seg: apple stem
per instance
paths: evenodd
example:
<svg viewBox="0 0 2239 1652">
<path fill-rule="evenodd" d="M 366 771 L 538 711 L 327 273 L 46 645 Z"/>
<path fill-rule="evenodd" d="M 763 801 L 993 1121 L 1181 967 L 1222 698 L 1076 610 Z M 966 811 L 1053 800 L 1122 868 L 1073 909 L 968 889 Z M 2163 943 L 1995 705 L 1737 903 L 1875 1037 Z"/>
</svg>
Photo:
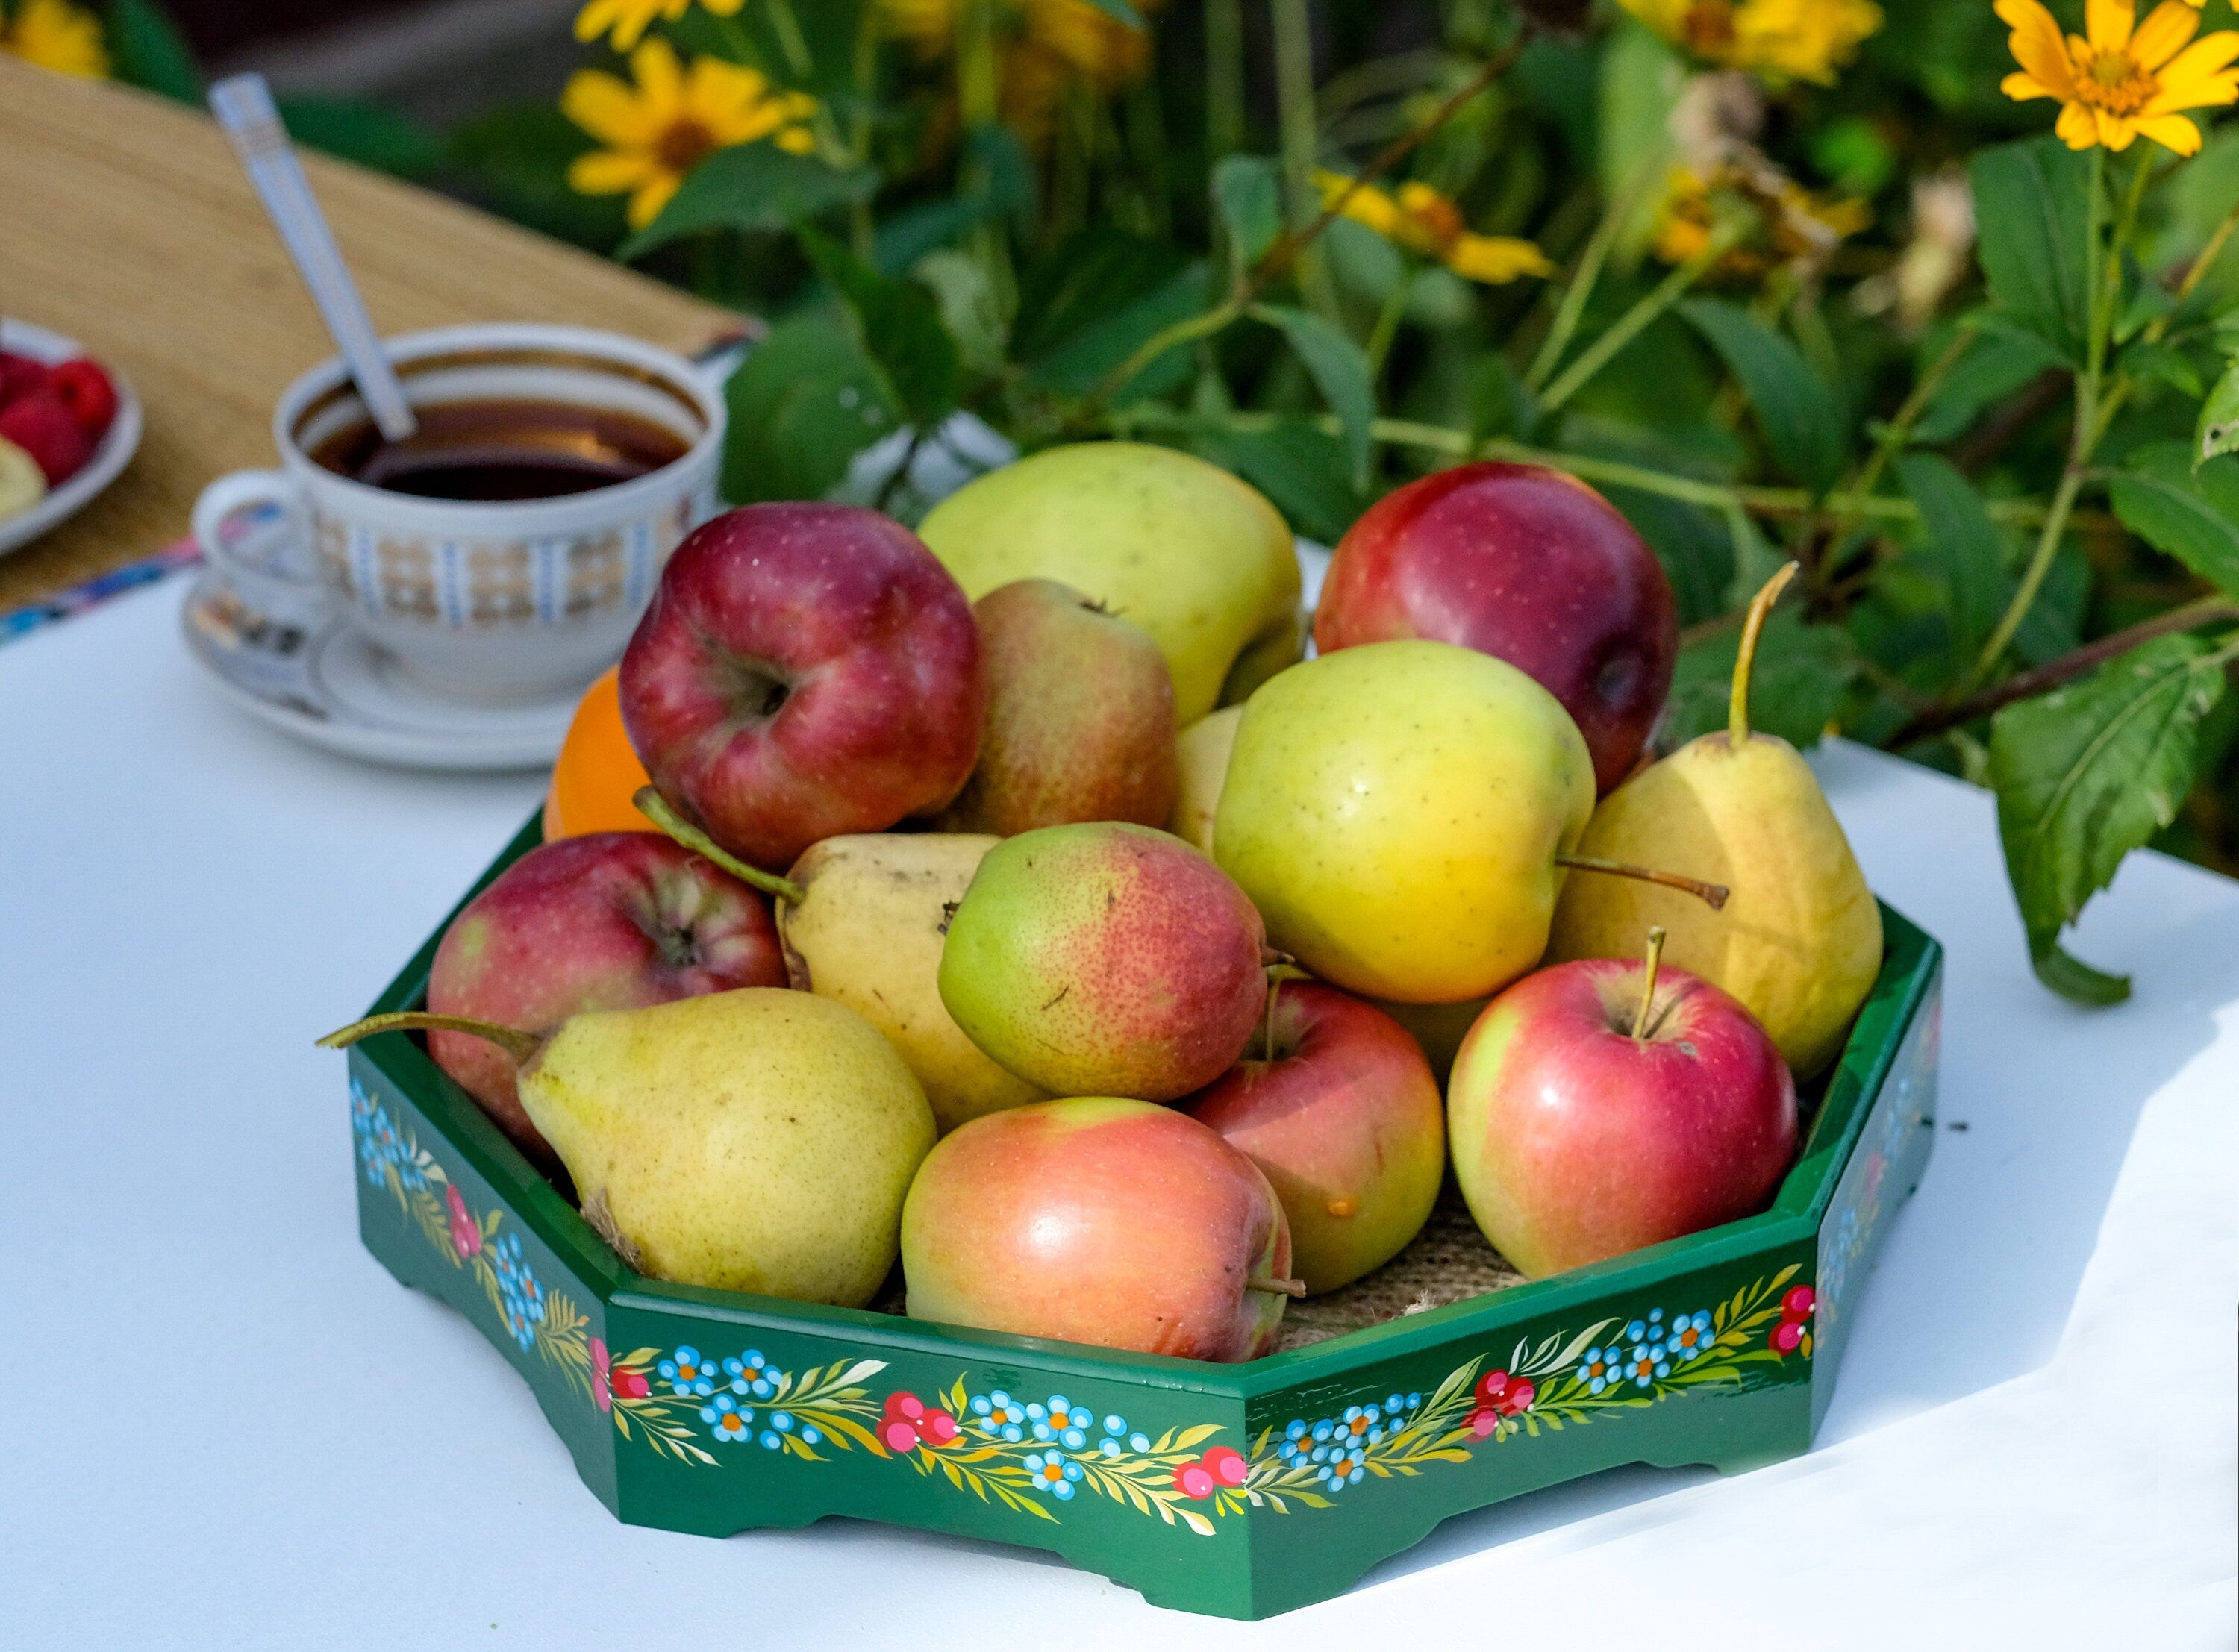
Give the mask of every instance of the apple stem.
<svg viewBox="0 0 2239 1652">
<path fill-rule="evenodd" d="M 1305 1297 L 1307 1293 L 1305 1283 L 1300 1280 L 1258 1276 L 1248 1278 L 1245 1288 L 1249 1291 L 1281 1295 L 1296 1299 Z"/>
<path fill-rule="evenodd" d="M 806 891 L 797 883 L 747 864 L 719 846 L 705 832 L 685 819 L 651 785 L 639 788 L 632 799 L 634 806 L 674 841 L 697 853 L 740 880 L 774 898 L 797 906 L 806 899 Z"/>
<path fill-rule="evenodd" d="M 535 1034 L 497 1024 L 470 1018 L 422 1012 L 401 1012 L 373 1015 L 349 1025 L 316 1040 L 318 1047 L 340 1049 L 369 1036 L 391 1031 L 441 1030 L 458 1032 L 482 1038 L 505 1051 L 518 1066 L 527 1064 L 547 1041 Z"/>
<path fill-rule="evenodd" d="M 1637 1042 L 1644 1040 L 1650 1027 L 1661 958 L 1666 938 L 1666 931 L 1659 925 L 1649 929 L 1642 992 L 1630 1036 Z"/>
<path fill-rule="evenodd" d="M 1723 909 L 1731 892 L 1725 886 L 1657 869 L 1570 853 L 1558 853 L 1554 858 L 1557 864 L 1572 870 L 1625 877 L 1675 889 L 1694 895 L 1716 910 Z"/>
<path fill-rule="evenodd" d="M 1263 961 L 1268 985 L 1268 990 L 1265 1016 L 1264 1059 L 1271 1065 L 1275 1058 L 1275 1016 L 1281 983 L 1286 980 L 1312 979 L 1307 972 L 1297 966 L 1291 955 L 1263 947 Z"/>
<path fill-rule="evenodd" d="M 1799 564 L 1791 560 L 1775 573 L 1753 598 L 1746 616 L 1731 689 L 1729 731 L 1730 746 L 1738 748 L 1748 741 L 1751 733 L 1748 718 L 1748 701 L 1754 662 L 1762 632 L 1771 611 L 1789 582 L 1799 570 Z"/>
</svg>

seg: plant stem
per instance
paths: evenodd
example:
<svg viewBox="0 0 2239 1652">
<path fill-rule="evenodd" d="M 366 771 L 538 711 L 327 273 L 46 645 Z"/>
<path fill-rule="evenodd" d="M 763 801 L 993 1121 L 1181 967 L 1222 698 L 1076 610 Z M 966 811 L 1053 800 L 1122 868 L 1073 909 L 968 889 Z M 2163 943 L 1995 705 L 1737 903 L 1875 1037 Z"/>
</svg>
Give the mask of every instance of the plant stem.
<svg viewBox="0 0 2239 1652">
<path fill-rule="evenodd" d="M 1890 462 L 1905 446 L 1911 430 L 1936 391 L 1977 335 L 1972 324 L 1963 321 L 1944 349 L 1922 374 L 1903 403 L 1877 437 L 1875 447 L 1847 493 L 1854 499 L 1871 497 Z M 1857 524 L 1858 512 L 1844 512 L 1837 515 L 1837 538 L 1846 536 Z"/>
<path fill-rule="evenodd" d="M 1255 1276 L 1246 1280 L 1246 1290 L 1252 1292 L 1282 1295 L 1294 1298 L 1303 1298 L 1307 1293 L 1304 1282 L 1299 1280 Z"/>
<path fill-rule="evenodd" d="M 1642 990 L 1630 1035 L 1637 1042 L 1644 1040 L 1650 1026 L 1661 959 L 1666 939 L 1666 931 L 1662 926 L 1651 926 L 1649 931 L 1644 967 Z"/>
<path fill-rule="evenodd" d="M 1730 219 L 1715 229 L 1704 246 L 1631 308 L 1571 363 L 1540 398 L 1542 413 L 1554 413 L 1586 384 L 1644 329 L 1679 300 L 1721 256 L 1748 232 L 1745 220 Z"/>
<path fill-rule="evenodd" d="M 1206 0 L 1206 43 L 1207 84 L 1207 163 L 1242 149 L 1246 141 L 1246 67 L 1245 35 L 1241 0 Z"/>
<path fill-rule="evenodd" d="M 767 14 L 790 73 L 797 80 L 806 80 L 814 73 L 814 61 L 789 0 L 765 0 Z"/>
<path fill-rule="evenodd" d="M 2016 634 L 2047 577 L 2083 479 L 2081 466 L 2073 461 L 2064 469 L 2035 549 L 2016 591 L 1963 682 L 1963 690 L 1971 690 L 1991 673 Z M 2080 435 L 2085 415 L 2079 407 L 2076 426 Z"/>
<path fill-rule="evenodd" d="M 1171 324 L 1149 338 L 1107 375 L 1092 393 L 1089 401 L 1092 407 L 1102 404 L 1153 362 L 1176 346 L 1219 332 L 1244 311 L 1244 303 L 1233 296 L 1212 309 Z"/>
<path fill-rule="evenodd" d="M 504 1050 L 519 1066 L 532 1059 L 546 1041 L 535 1034 L 477 1018 L 421 1012 L 397 1012 L 370 1016 L 316 1039 L 318 1047 L 338 1049 L 382 1032 L 421 1030 L 454 1031 L 481 1038 Z"/>
<path fill-rule="evenodd" d="M 1791 560 L 1774 574 L 1754 596 L 1747 614 L 1730 690 L 1729 745 L 1736 749 L 1745 745 L 1751 735 L 1748 719 L 1749 697 L 1755 658 L 1765 621 L 1781 594 L 1799 570 L 1799 564 Z"/>
<path fill-rule="evenodd" d="M 849 150 L 854 163 L 858 168 L 868 164 L 874 141 L 878 91 L 880 12 L 874 0 L 862 0 L 854 45 L 852 69 L 856 100 Z M 857 255 L 868 262 L 874 255 L 875 242 L 871 200 L 867 196 L 850 205 L 851 239 Z"/>
<path fill-rule="evenodd" d="M 1724 886 L 1663 870 L 1567 853 L 1559 853 L 1554 856 L 1555 865 L 1570 870 L 1618 876 L 1667 887 L 1694 895 L 1716 910 L 1724 908 L 1731 892 Z"/>
<path fill-rule="evenodd" d="M 1420 267 L 1412 259 L 1408 259 L 1379 313 L 1365 347 L 1370 365 L 1372 382 L 1379 377 L 1411 300 Z"/>
<path fill-rule="evenodd" d="M 742 882 L 790 905 L 797 906 L 806 899 L 806 891 L 801 885 L 746 863 L 721 846 L 703 831 L 683 819 L 653 786 L 640 787 L 632 799 L 634 806 L 676 842 L 699 854 Z"/>
<path fill-rule="evenodd" d="M 1313 219 L 1318 195 L 1313 178 L 1318 159 L 1317 123 L 1312 79 L 1312 36 L 1306 0 L 1269 0 L 1273 36 L 1282 163 L 1288 225 L 1299 232 Z M 1333 325 L 1342 324 L 1334 289 L 1319 255 L 1302 243 L 1295 258 L 1300 288 L 1310 309 Z"/>
<path fill-rule="evenodd" d="M 2051 661 L 1956 703 L 1930 708 L 1905 722 L 1883 741 L 1884 748 L 1893 751 L 1974 722 L 2010 705 L 2056 688 L 2140 646 L 2158 638 L 2221 620 L 2239 620 L 2239 602 L 2217 594 L 2198 599 L 2091 642 Z"/>
<path fill-rule="evenodd" d="M 1608 203 L 1585 249 L 1564 292 L 1551 328 L 1524 377 L 1524 388 L 1535 393 L 1554 371 L 1579 322 L 1598 280 L 1599 274 L 1623 228 L 1630 219 L 1662 158 L 1659 151 L 1651 149 L 1617 196 Z"/>
</svg>

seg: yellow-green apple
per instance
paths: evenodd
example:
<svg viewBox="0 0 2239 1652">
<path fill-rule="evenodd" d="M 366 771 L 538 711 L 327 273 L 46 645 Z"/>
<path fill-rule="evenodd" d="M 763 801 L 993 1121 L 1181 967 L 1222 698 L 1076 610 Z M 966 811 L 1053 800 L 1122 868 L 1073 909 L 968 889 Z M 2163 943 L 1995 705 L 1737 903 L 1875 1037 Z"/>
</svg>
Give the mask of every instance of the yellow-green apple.
<svg viewBox="0 0 2239 1652">
<path fill-rule="evenodd" d="M 1179 780 L 1169 830 L 1207 854 L 1213 853 L 1214 822 L 1219 799 L 1242 711 L 1241 706 L 1230 706 L 1213 712 L 1182 731 L 1176 742 Z"/>
<path fill-rule="evenodd" d="M 1782 1055 L 1749 1012 L 1715 985 L 1677 970 L 1662 970 L 1644 1010 L 1644 964 L 1598 959 L 1560 965 L 1533 974 L 1495 998 L 1464 1042 L 1448 1085 L 1448 1118 L 1454 1173 L 1479 1228 L 1502 1255 L 1528 1277 L 1539 1277 L 1757 1213 L 1767 1206 L 1796 1156 L 1798 1119 L 1793 1081 Z"/>
<path fill-rule="evenodd" d="M 1029 1105 L 971 1121 L 945 1137 L 920 1166 L 902 1211 L 900 1245 L 911 1318 L 1182 1357 L 1230 1362 L 1255 1358 L 1272 1347 L 1288 1298 L 1300 1288 L 1289 1276 L 1291 1240 L 1281 1203 L 1254 1163 L 1207 1127 L 1174 1110 L 1127 1098 L 1083 1098 Z"/>
<path fill-rule="evenodd" d="M 988 704 L 977 764 L 969 781 L 942 819 L 947 830 L 1008 836 L 1045 826 L 1087 821 L 1122 820 L 1163 827 L 1173 809 L 1178 776 L 1173 684 L 1165 660 L 1146 632 L 1054 580 L 1033 579 L 1001 586 L 973 604 L 987 661 Z"/>
<path fill-rule="evenodd" d="M 981 732 L 986 683 L 978 629 L 962 590 L 908 529 L 868 509 L 819 503 L 768 503 L 732 511 L 694 530 L 674 552 L 620 666 L 620 701 L 628 736 L 658 791 L 724 847 L 756 866 L 781 869 L 813 843 L 833 835 L 874 832 L 947 805 L 971 774 Z"/>
<path fill-rule="evenodd" d="M 1445 1127 L 1438 1085 L 1416 1041 L 1390 1017 L 1355 997 L 1315 982 L 1284 985 L 1274 996 L 1267 1045 L 1249 1046 L 1243 1060 L 1182 1106 L 1252 1158 L 1275 1188 L 1291 1226 L 1294 1270 L 1311 1295 L 1334 1290 L 1379 1267 L 1414 1239 L 1435 1204 L 1445 1165 Z"/>
<path fill-rule="evenodd" d="M 940 995 L 951 1017 L 971 1040 L 1007 1071 L 1057 1096 L 1120 1096 L 1171 1102 L 1209 1083 L 1235 1062 L 1260 1019 L 1265 997 L 1265 933 L 1259 914 L 1239 890 L 1209 859 L 1167 833 L 1124 823 L 1092 823 L 1041 829 L 1004 840 L 985 855 L 949 924 L 937 977 Z"/>
<path fill-rule="evenodd" d="M 1317 608 L 1313 633 L 1320 653 L 1400 638 L 1428 638 L 1476 648 L 1515 664 L 1555 695 L 1578 724 L 1593 756 L 1598 788 L 1606 792 L 1626 776 L 1644 748 L 1668 694 L 1678 649 L 1678 614 L 1668 581 L 1656 557 L 1623 515 L 1585 483 L 1545 467 L 1487 461 L 1441 470 L 1391 493 L 1359 517 L 1339 545 Z"/>
<path fill-rule="evenodd" d="M 1262 687 L 1245 707 L 1217 811 L 1214 856 L 1265 916 L 1272 941 L 1320 979 L 1368 996 L 1411 1003 L 1450 1003 L 1492 992 L 1538 963 L 1562 874 L 1556 858 L 1574 846 L 1594 806 L 1593 765 L 1578 728 L 1553 696 L 1515 666 L 1444 641 L 1399 640 L 1350 647 L 1294 667 Z"/>
<path fill-rule="evenodd" d="M 625 832 L 583 835 L 539 846 L 516 860 L 456 915 L 439 944 L 429 978 L 428 1009 L 544 1034 L 581 1012 L 641 1008 L 734 987 L 784 987 L 787 966 L 766 898 L 687 848 L 650 833 Z M 548 1169 L 555 1160 L 519 1100 L 513 1060 L 502 1050 L 471 1034 L 437 1030 L 428 1034 L 430 1055 L 522 1149 Z"/>
<path fill-rule="evenodd" d="M 1148 633 L 1171 668 L 1178 722 L 1186 726 L 1225 700 L 1242 700 L 1259 682 L 1298 659 L 1303 643 L 1299 574 L 1292 536 L 1279 513 L 1255 489 L 1223 469 L 1173 449 L 1126 442 L 1097 442 L 1053 448 L 979 478 L 938 504 L 920 526 L 923 539 L 975 599 L 1015 580 L 1047 577 L 1073 587 Z"/>
</svg>

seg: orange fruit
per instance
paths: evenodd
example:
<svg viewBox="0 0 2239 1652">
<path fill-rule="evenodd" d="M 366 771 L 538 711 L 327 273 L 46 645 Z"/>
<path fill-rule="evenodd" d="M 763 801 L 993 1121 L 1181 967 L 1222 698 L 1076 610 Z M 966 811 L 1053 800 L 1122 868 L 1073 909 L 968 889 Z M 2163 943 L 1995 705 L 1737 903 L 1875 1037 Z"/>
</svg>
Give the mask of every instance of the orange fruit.
<svg viewBox="0 0 2239 1652">
<path fill-rule="evenodd" d="M 649 777 L 630 743 L 619 706 L 618 668 L 609 668 L 591 685 L 576 708 L 556 761 L 543 811 L 543 834 L 548 843 L 572 836 L 608 831 L 658 832 L 658 828 L 633 806 L 634 792 L 649 783 Z"/>
</svg>

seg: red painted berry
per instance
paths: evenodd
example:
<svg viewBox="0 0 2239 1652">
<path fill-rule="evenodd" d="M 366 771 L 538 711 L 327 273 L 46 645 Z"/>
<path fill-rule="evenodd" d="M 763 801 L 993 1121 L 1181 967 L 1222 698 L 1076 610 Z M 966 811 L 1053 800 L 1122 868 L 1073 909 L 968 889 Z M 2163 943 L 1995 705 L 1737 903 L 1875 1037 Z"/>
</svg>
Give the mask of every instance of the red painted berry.
<svg viewBox="0 0 2239 1652">
<path fill-rule="evenodd" d="M 611 1389 L 616 1395 L 628 1398 L 644 1398 L 649 1394 L 649 1385 L 647 1378 L 641 1374 L 633 1371 L 615 1371 L 611 1377 Z"/>
<path fill-rule="evenodd" d="M 1784 1319 L 1799 1320 L 1812 1315 L 1816 1307 L 1816 1293 L 1810 1286 L 1799 1285 L 1788 1291 L 1783 1299 L 1782 1310 Z"/>
<path fill-rule="evenodd" d="M 1496 1403 L 1501 1397 L 1508 1385 L 1509 1377 L 1505 1371 L 1498 1370 L 1486 1373 L 1479 1378 L 1476 1385 L 1476 1394 L 1481 1404 L 1489 1405 Z"/>
<path fill-rule="evenodd" d="M 91 442 L 64 406 L 44 391 L 37 391 L 0 408 L 0 435 L 23 449 L 38 466 L 50 487 L 56 487 L 83 467 L 91 452 Z"/>
<path fill-rule="evenodd" d="M 1220 1484 L 1232 1488 L 1242 1486 L 1248 1474 L 1248 1464 L 1241 1454 L 1229 1447 L 1215 1447 L 1206 1451 L 1202 1459 L 1203 1465 Z"/>
<path fill-rule="evenodd" d="M 1771 1346 L 1779 1353 L 1785 1354 L 1797 1348 L 1805 1334 L 1801 1323 L 1791 1320 L 1784 1320 L 1774 1330 L 1770 1338 Z"/>
<path fill-rule="evenodd" d="M 952 1415 L 942 1410 L 927 1410 L 920 1424 L 925 1441 L 934 1446 L 945 1446 L 955 1439 L 959 1432 L 958 1424 Z"/>
<path fill-rule="evenodd" d="M 1536 1384 L 1528 1379 L 1518 1379 L 1510 1383 L 1496 1403 L 1497 1409 L 1505 1416 L 1512 1416 L 1530 1409 L 1536 1397 Z"/>
<path fill-rule="evenodd" d="M 1468 1419 L 1468 1425 L 1473 1436 L 1479 1439 L 1490 1436 L 1497 1430 L 1499 1423 L 1499 1413 L 1492 1408 L 1481 1408 L 1472 1412 Z"/>
<path fill-rule="evenodd" d="M 1193 1460 L 1178 1465 L 1173 1472 L 1173 1483 L 1177 1489 L 1193 1500 L 1202 1500 L 1211 1496 L 1218 1483 L 1203 1462 Z"/>
<path fill-rule="evenodd" d="M 921 1400 L 914 1394 L 907 1391 L 896 1391 L 889 1396 L 886 1403 L 885 1412 L 889 1421 L 898 1417 L 914 1423 L 924 1416 L 927 1409 Z"/>
<path fill-rule="evenodd" d="M 892 1451 L 898 1455 L 905 1455 L 918 1445 L 920 1437 L 917 1429 L 907 1420 L 893 1418 L 882 1424 L 879 1434 L 882 1443 Z"/>
<path fill-rule="evenodd" d="M 90 360 L 79 358 L 63 363 L 46 374 L 45 389 L 61 403 L 89 438 L 97 442 L 116 415 L 117 399 L 112 381 L 103 369 Z"/>
</svg>

